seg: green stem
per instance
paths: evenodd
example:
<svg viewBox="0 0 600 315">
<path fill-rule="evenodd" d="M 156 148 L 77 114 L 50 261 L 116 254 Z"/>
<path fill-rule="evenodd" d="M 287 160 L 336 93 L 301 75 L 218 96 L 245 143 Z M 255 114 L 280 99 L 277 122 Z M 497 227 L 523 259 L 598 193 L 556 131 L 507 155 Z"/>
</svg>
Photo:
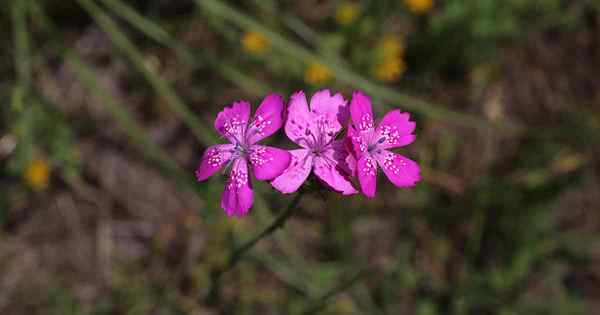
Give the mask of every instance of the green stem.
<svg viewBox="0 0 600 315">
<path fill-rule="evenodd" d="M 296 210 L 305 191 L 300 190 L 284 211 L 267 227 L 261 232 L 254 237 L 244 243 L 240 246 L 234 249 L 225 265 L 221 268 L 214 271 L 211 278 L 212 285 L 207 297 L 207 302 L 212 303 L 216 302 L 218 299 L 219 286 L 221 277 L 224 273 L 234 268 L 238 264 L 242 257 L 260 241 L 273 233 L 278 229 L 283 227 L 285 223 L 292 215 Z"/>
<path fill-rule="evenodd" d="M 18 82 L 23 87 L 29 86 L 31 81 L 31 63 L 29 41 L 27 30 L 27 6 L 28 2 L 24 0 L 13 1 L 12 8 L 12 15 L 15 46 L 15 63 Z"/>
<path fill-rule="evenodd" d="M 341 283 L 328 291 L 322 296 L 315 300 L 315 302 L 300 314 L 305 315 L 314 314 L 320 311 L 327 306 L 328 300 L 340 293 L 351 287 L 356 283 L 364 276 L 366 275 L 366 270 L 362 269 L 354 274 L 351 278 L 346 281 Z"/>
</svg>

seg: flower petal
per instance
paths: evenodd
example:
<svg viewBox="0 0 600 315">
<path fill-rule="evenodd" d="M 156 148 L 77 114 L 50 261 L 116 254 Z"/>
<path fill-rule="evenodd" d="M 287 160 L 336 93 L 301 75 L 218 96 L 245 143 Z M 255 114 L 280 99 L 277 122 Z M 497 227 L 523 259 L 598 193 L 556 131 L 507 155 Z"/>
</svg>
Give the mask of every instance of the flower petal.
<svg viewBox="0 0 600 315">
<path fill-rule="evenodd" d="M 230 144 L 220 144 L 208 147 L 205 151 L 202 157 L 200 164 L 197 169 L 195 173 L 198 181 L 204 181 L 215 173 L 224 165 L 230 160 L 232 155 L 232 151 L 234 146 Z"/>
<path fill-rule="evenodd" d="M 366 153 L 368 149 L 368 145 L 369 131 L 360 132 L 355 128 L 353 124 L 348 124 L 347 135 L 349 147 L 351 151 L 355 157 L 360 157 L 361 155 Z"/>
<path fill-rule="evenodd" d="M 281 175 L 271 182 L 274 188 L 283 193 L 291 193 L 297 191 L 300 186 L 305 182 L 312 168 L 313 160 L 309 150 L 303 149 L 298 149 L 289 151 L 292 157 L 290 165 Z"/>
<path fill-rule="evenodd" d="M 315 123 L 311 114 L 309 113 L 307 101 L 303 91 L 298 91 L 291 96 L 288 105 L 288 114 L 285 126 L 285 132 L 289 139 L 300 146 L 306 148 L 310 147 L 308 138 L 310 133 L 316 130 Z"/>
<path fill-rule="evenodd" d="M 256 111 L 252 121 L 248 127 L 246 134 L 249 144 L 253 144 L 271 135 L 281 128 L 283 121 L 283 117 L 282 117 L 284 105 L 282 96 L 276 93 L 272 93 L 266 96 Z"/>
<path fill-rule="evenodd" d="M 377 128 L 376 141 L 380 142 L 379 143 L 378 147 L 386 149 L 404 146 L 413 142 L 416 137 L 412 132 L 414 131 L 416 125 L 414 121 L 410 121 L 410 113 L 403 113 L 398 109 L 388 112 L 382 119 Z"/>
<path fill-rule="evenodd" d="M 377 163 L 369 154 L 365 154 L 357 161 L 356 170 L 357 175 L 363 194 L 368 197 L 374 197 L 375 195 L 377 180 Z"/>
<path fill-rule="evenodd" d="M 224 209 L 228 216 L 233 216 L 242 217 L 248 213 L 253 203 L 253 192 L 251 188 L 246 160 L 242 158 L 238 158 L 234 162 L 227 181 L 222 195 L 221 206 Z"/>
<path fill-rule="evenodd" d="M 352 120 L 358 131 L 362 131 L 373 130 L 374 126 L 373 116 L 370 98 L 361 92 L 359 91 L 354 91 L 352 99 L 350 105 L 350 112 Z"/>
<path fill-rule="evenodd" d="M 318 178 L 319 178 L 333 189 L 345 195 L 349 195 L 357 193 L 357 191 L 352 185 L 350 181 L 348 180 L 350 169 L 347 165 L 345 165 L 348 154 L 345 150 L 337 150 L 332 147 L 324 152 L 321 156 L 316 156 L 314 159 L 314 172 Z"/>
<path fill-rule="evenodd" d="M 230 142 L 235 143 L 241 142 L 243 140 L 244 132 L 248 122 L 251 106 L 249 102 L 241 100 L 233 103 L 231 107 L 225 107 L 217 116 L 215 123 L 216 130 L 223 136 L 227 138 Z"/>
<path fill-rule="evenodd" d="M 327 136 L 332 137 L 340 131 L 347 122 L 349 115 L 347 106 L 347 102 L 340 93 L 338 93 L 332 96 L 329 90 L 325 89 L 317 92 L 313 95 L 310 101 L 310 111 L 317 120 L 320 118 L 323 120 L 323 124 L 321 129 L 317 130 L 317 132 L 324 132 Z"/>
<path fill-rule="evenodd" d="M 383 170 L 388 179 L 395 185 L 402 188 L 414 186 L 420 179 L 420 169 L 417 163 L 399 154 L 397 154 L 387 150 L 381 150 L 375 157 L 377 160 L 379 165 Z"/>
<path fill-rule="evenodd" d="M 253 145 L 249 154 L 249 159 L 255 177 L 260 180 L 271 180 L 283 173 L 283 171 L 290 165 L 291 156 L 288 151 L 272 147 L 259 145 Z"/>
</svg>

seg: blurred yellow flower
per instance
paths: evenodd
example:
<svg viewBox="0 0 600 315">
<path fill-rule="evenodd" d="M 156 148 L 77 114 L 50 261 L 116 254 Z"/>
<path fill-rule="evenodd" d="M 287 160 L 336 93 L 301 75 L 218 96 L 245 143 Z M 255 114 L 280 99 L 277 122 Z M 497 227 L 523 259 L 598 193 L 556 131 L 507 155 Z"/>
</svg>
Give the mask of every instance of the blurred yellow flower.
<svg viewBox="0 0 600 315">
<path fill-rule="evenodd" d="M 309 83 L 316 86 L 325 83 L 331 79 L 332 73 L 331 69 L 324 65 L 315 62 L 310 64 L 307 68 L 305 72 L 305 80 Z"/>
<path fill-rule="evenodd" d="M 398 37 L 391 35 L 387 35 L 380 41 L 379 48 L 381 53 L 384 57 L 397 56 L 402 56 L 404 53 L 404 47 L 402 43 Z"/>
<path fill-rule="evenodd" d="M 50 176 L 50 168 L 46 160 L 42 159 L 36 159 L 27 167 L 23 175 L 23 179 L 32 189 L 37 190 L 41 190 L 45 189 L 48 185 L 49 180 Z"/>
<path fill-rule="evenodd" d="M 431 0 L 404 0 L 405 4 L 411 12 L 415 13 L 416 14 L 420 14 L 428 12 L 433 6 L 435 1 Z"/>
<path fill-rule="evenodd" d="M 385 58 L 379 63 L 375 65 L 374 72 L 375 77 L 381 81 L 392 82 L 398 79 L 402 73 L 406 70 L 406 66 L 404 60 L 399 56 L 391 56 Z"/>
<path fill-rule="evenodd" d="M 376 78 L 382 81 L 391 82 L 396 81 L 406 69 L 406 65 L 403 59 L 404 51 L 404 47 L 402 42 L 398 37 L 391 35 L 385 35 L 379 42 L 377 45 L 377 61 L 373 69 L 373 73 Z"/>
<path fill-rule="evenodd" d="M 258 32 L 251 31 L 245 33 L 242 39 L 242 43 L 245 50 L 251 53 L 260 54 L 264 52 L 268 47 L 270 43 L 269 39 L 262 34 Z"/>
<path fill-rule="evenodd" d="M 359 16 L 360 11 L 359 6 L 353 3 L 347 2 L 343 2 L 337 9 L 336 13 L 335 18 L 338 23 L 342 25 L 346 25 L 350 24 L 355 21 L 356 21 Z"/>
</svg>

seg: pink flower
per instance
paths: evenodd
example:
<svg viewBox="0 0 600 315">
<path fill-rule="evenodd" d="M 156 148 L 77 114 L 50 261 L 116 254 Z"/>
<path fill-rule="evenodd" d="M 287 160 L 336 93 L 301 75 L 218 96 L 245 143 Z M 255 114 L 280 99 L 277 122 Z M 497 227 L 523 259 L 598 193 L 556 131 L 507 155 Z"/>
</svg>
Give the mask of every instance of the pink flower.
<svg viewBox="0 0 600 315">
<path fill-rule="evenodd" d="M 229 140 L 230 144 L 217 144 L 207 148 L 196 172 L 196 176 L 199 181 L 205 180 L 226 165 L 231 167 L 222 196 L 221 206 L 229 216 L 235 215 L 239 217 L 246 215 L 249 211 L 253 202 L 253 194 L 249 174 L 248 164 L 257 180 L 270 180 L 280 175 L 290 164 L 291 156 L 289 152 L 281 149 L 255 144 L 259 141 L 275 133 L 282 125 L 283 100 L 281 96 L 273 93 L 267 96 L 256 111 L 252 121 L 248 124 L 251 108 L 250 102 L 244 101 L 237 101 L 219 113 L 215 121 L 215 127 L 222 136 Z"/>
<path fill-rule="evenodd" d="M 389 180 L 395 185 L 402 188 L 414 186 L 416 182 L 420 180 L 420 169 L 417 163 L 399 154 L 393 153 L 389 149 L 405 146 L 413 142 L 416 137 L 413 133 L 416 124 L 410 120 L 410 115 L 397 109 L 388 112 L 375 129 L 370 98 L 357 90 L 353 95 L 350 106 L 350 114 L 353 122 L 348 128 L 348 135 L 351 145 L 351 150 L 357 160 L 355 169 L 363 194 L 369 197 L 374 197 L 376 189 L 376 179 L 379 165 Z"/>
<path fill-rule="evenodd" d="M 345 159 L 349 156 L 344 144 L 344 140 L 335 140 L 336 135 L 340 132 L 348 119 L 347 101 L 339 93 L 331 96 L 329 90 L 321 90 L 314 94 L 310 102 L 310 111 L 304 93 L 300 91 L 291 96 L 288 108 L 288 116 L 285 128 L 286 136 L 302 148 L 290 151 L 293 159 L 289 167 L 278 177 L 271 184 L 282 193 L 290 193 L 296 191 L 308 177 L 313 168 L 316 176 L 333 189 L 347 195 L 357 192 L 345 176 L 344 169 L 348 169 L 346 173 L 350 173 Z"/>
</svg>

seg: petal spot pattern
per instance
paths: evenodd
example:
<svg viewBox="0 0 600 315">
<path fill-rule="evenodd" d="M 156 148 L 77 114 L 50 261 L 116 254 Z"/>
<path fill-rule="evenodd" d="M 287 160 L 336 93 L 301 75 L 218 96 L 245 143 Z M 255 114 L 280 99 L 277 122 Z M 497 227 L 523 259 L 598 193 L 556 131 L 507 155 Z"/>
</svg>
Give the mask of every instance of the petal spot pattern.
<svg viewBox="0 0 600 315">
<path fill-rule="evenodd" d="M 374 126 L 373 118 L 369 113 L 365 113 L 361 118 L 359 125 L 360 130 L 368 130 L 373 128 Z"/>
<path fill-rule="evenodd" d="M 231 190 L 235 189 L 239 189 L 244 186 L 248 183 L 248 174 L 246 171 L 240 170 L 232 169 L 229 176 L 229 180 L 227 184 L 227 189 Z"/>
<path fill-rule="evenodd" d="M 219 167 L 222 161 L 222 156 L 221 152 L 218 148 L 214 148 L 209 151 L 208 154 L 208 159 L 207 161 L 210 166 L 214 168 Z"/>
<path fill-rule="evenodd" d="M 360 136 L 354 136 L 352 137 L 353 141 L 359 145 L 359 151 L 362 152 L 367 152 L 368 148 L 368 145 L 363 137 L 359 135 Z"/>
<path fill-rule="evenodd" d="M 383 166 L 384 168 L 390 171 L 395 175 L 397 175 L 401 172 L 400 167 L 405 167 L 406 163 L 403 159 L 398 157 L 398 164 L 399 162 L 400 166 L 399 168 L 396 164 L 394 164 L 395 155 L 393 153 L 389 153 L 384 157 Z"/>
<path fill-rule="evenodd" d="M 377 171 L 376 167 L 377 167 L 376 163 L 372 158 L 368 157 L 366 157 L 365 160 L 365 164 L 363 168 L 364 175 L 365 174 L 369 176 L 376 176 L 376 171 Z"/>
<path fill-rule="evenodd" d="M 239 116 L 239 114 L 224 122 L 222 129 L 223 129 L 223 133 L 227 136 L 236 137 L 243 134 L 245 123 Z"/>
<path fill-rule="evenodd" d="M 379 132 L 381 137 L 379 141 L 382 141 L 379 143 L 387 142 L 388 145 L 393 145 L 397 143 L 400 138 L 400 133 L 397 127 L 395 126 L 387 125 L 383 125 L 379 127 Z"/>
<path fill-rule="evenodd" d="M 272 120 L 266 120 L 262 115 L 258 114 L 253 122 L 253 126 L 255 129 L 255 133 L 261 137 L 265 136 L 264 135 L 264 131 L 263 130 L 267 127 L 272 124 Z"/>
<path fill-rule="evenodd" d="M 253 148 L 249 156 L 251 164 L 255 165 L 256 166 L 260 166 L 264 164 L 274 160 L 274 157 L 270 154 L 267 151 L 266 147 L 265 147 L 258 146 Z"/>
</svg>

